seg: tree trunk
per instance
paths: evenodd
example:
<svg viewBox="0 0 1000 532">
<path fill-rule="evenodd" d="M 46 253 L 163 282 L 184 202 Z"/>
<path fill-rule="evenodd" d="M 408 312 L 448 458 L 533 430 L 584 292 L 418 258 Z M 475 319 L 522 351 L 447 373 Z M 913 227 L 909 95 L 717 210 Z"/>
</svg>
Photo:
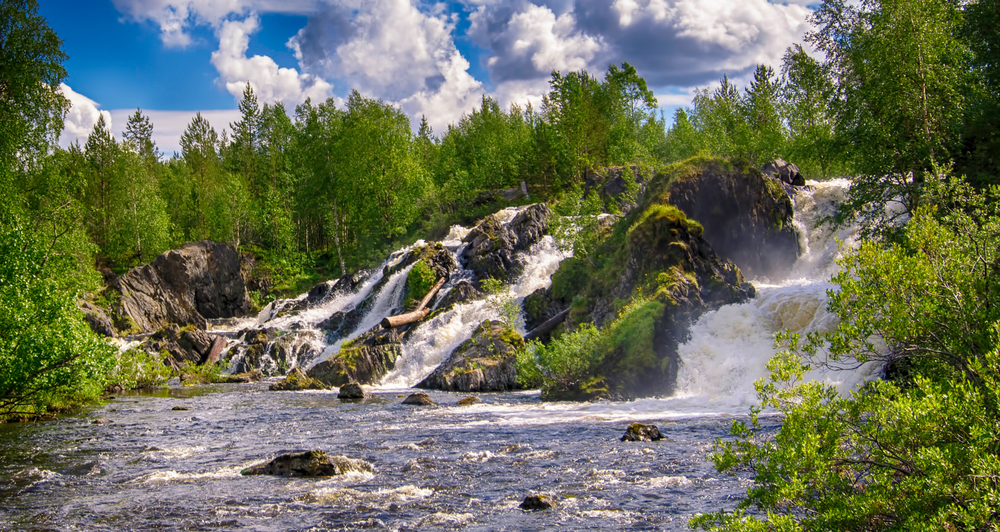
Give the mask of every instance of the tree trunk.
<svg viewBox="0 0 1000 532">
<path fill-rule="evenodd" d="M 429 314 L 430 310 L 425 308 L 432 298 L 443 285 L 446 279 L 442 277 L 423 298 L 420 302 L 418 306 L 414 311 L 394 316 L 387 317 L 382 320 L 381 325 L 385 328 L 391 328 L 415 322 L 423 319 Z"/>
</svg>

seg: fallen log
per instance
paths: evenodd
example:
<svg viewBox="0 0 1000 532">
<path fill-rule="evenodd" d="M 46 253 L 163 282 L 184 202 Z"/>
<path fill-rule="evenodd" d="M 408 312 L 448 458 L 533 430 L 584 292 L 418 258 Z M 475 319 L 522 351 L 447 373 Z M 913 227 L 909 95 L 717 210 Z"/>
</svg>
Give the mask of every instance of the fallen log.
<svg viewBox="0 0 1000 532">
<path fill-rule="evenodd" d="M 382 327 L 387 329 L 415 322 L 424 319 L 431 311 L 425 307 L 445 282 L 445 278 L 441 278 L 422 299 L 416 309 L 410 312 L 384 318 L 381 323 Z"/>
<path fill-rule="evenodd" d="M 543 323 L 525 335 L 524 340 L 527 341 L 537 338 L 551 332 L 553 330 L 561 323 L 565 320 L 571 310 L 567 308 L 552 318 Z"/>
</svg>

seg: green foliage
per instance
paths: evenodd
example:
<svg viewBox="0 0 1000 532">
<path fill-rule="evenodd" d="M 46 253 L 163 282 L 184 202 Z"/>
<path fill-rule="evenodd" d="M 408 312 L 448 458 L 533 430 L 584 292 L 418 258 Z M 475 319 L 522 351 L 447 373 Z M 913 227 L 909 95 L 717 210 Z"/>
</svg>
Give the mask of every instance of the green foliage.
<svg viewBox="0 0 1000 532">
<path fill-rule="evenodd" d="M 433 287 L 437 279 L 435 272 L 427 263 L 422 260 L 414 263 L 407 277 L 407 298 L 405 306 L 410 307 L 416 302 L 419 302 Z"/>
<path fill-rule="evenodd" d="M 521 306 L 511 293 L 511 289 L 504 283 L 500 280 L 491 277 L 481 280 L 481 288 L 487 294 L 486 301 L 490 308 L 497 314 L 498 318 L 504 325 L 507 329 L 513 329 L 522 328 L 524 323 Z"/>
<path fill-rule="evenodd" d="M 644 210 L 635 222 L 631 225 L 627 231 L 627 235 L 631 237 L 643 232 L 643 226 L 647 224 L 651 224 L 655 221 L 664 219 L 683 227 L 688 231 L 697 236 L 701 236 L 704 230 L 703 226 L 696 221 L 688 218 L 685 213 L 673 205 L 658 203 L 654 203 Z"/>
<path fill-rule="evenodd" d="M 117 391 L 154 388 L 164 385 L 173 375 L 171 368 L 167 366 L 159 356 L 151 355 L 139 349 L 130 349 L 116 353 L 112 365 L 106 377 L 106 391 Z"/>
<path fill-rule="evenodd" d="M 217 364 L 206 364 L 198 365 L 186 360 L 179 371 L 180 380 L 186 385 L 199 384 L 207 384 L 225 382 L 226 377 L 221 373 L 227 369 L 221 361 Z"/>
<path fill-rule="evenodd" d="M 538 363 L 537 354 L 538 349 L 543 348 L 542 344 L 535 340 L 524 343 L 523 348 L 516 350 L 515 365 L 517 373 L 517 384 L 520 389 L 532 389 L 539 388 L 543 385 L 544 381 L 543 375 Z"/>
<path fill-rule="evenodd" d="M 842 273 L 833 278 L 840 290 L 831 294 L 829 308 L 842 320 L 834 332 L 801 339 L 794 335 L 783 336 L 787 349 L 769 362 L 770 378 L 756 383 L 761 405 L 783 414 L 782 427 L 774 434 L 761 428 L 758 408 L 752 409 L 750 423 L 734 422 L 731 441 L 719 441 L 713 458 L 721 471 L 751 470 L 755 482 L 735 512 L 721 512 L 696 518 L 693 523 L 706 529 L 749 530 L 913 530 L 936 529 L 985 530 L 994 528 L 1000 491 L 995 480 L 1000 472 L 1000 402 L 1000 312 L 994 303 L 1000 298 L 1000 279 L 993 266 L 1000 258 L 1000 229 L 995 190 L 979 196 L 959 181 L 935 185 L 936 206 L 919 208 L 900 241 L 887 247 L 869 241 L 844 256 Z M 907 378 L 898 382 L 870 382 L 847 397 L 840 397 L 833 387 L 817 382 L 803 382 L 803 371 L 823 363 L 851 368 L 868 361 L 909 366 Z M 941 202 L 960 198 L 960 204 Z"/>
<path fill-rule="evenodd" d="M 538 367 L 542 377 L 542 396 L 575 389 L 592 375 L 605 354 L 607 338 L 592 324 L 587 324 L 574 331 L 562 335 L 547 346 L 537 347 L 534 352 Z"/>
</svg>

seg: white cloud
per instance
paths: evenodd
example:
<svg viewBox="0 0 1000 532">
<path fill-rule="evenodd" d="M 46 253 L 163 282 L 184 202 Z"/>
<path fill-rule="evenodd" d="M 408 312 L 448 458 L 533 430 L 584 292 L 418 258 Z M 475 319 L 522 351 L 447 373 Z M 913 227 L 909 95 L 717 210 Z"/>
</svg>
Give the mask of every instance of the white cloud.
<svg viewBox="0 0 1000 532">
<path fill-rule="evenodd" d="M 248 81 L 261 103 L 273 103 L 281 100 L 289 110 L 309 97 L 316 101 L 324 101 L 332 91 L 332 85 L 319 77 L 309 74 L 299 74 L 295 69 L 279 67 L 271 57 L 257 55 L 247 58 L 246 54 L 249 44 L 249 36 L 259 28 L 259 20 L 257 16 L 251 15 L 242 21 L 234 20 L 223 22 L 217 32 L 219 39 L 219 49 L 211 54 L 211 62 L 220 74 L 220 81 L 229 93 L 240 99 Z"/>
<path fill-rule="evenodd" d="M 112 128 L 112 114 L 105 110 L 99 110 L 100 105 L 93 100 L 72 90 L 67 84 L 63 83 L 60 86 L 60 91 L 70 102 L 71 106 L 64 120 L 64 128 L 59 139 L 60 146 L 67 147 L 74 142 L 79 142 L 82 146 L 86 141 L 101 115 L 103 115 L 108 129 Z"/>
<path fill-rule="evenodd" d="M 333 4 L 310 19 L 309 23 L 289 42 L 304 68 L 331 78 L 344 80 L 347 85 L 368 95 L 396 102 L 414 119 L 425 113 L 434 128 L 439 130 L 476 106 L 483 92 L 482 84 L 468 73 L 469 64 L 454 44 L 456 16 L 445 12 L 445 4 L 422 5 L 410 0 L 373 0 L 351 5 L 344 3 Z"/>
<path fill-rule="evenodd" d="M 112 0 L 117 10 L 137 22 L 151 21 L 159 27 L 161 40 L 168 47 L 187 47 L 192 41 L 189 30 L 193 25 L 204 24 L 218 28 L 227 17 L 234 14 L 244 16 L 252 12 L 263 13 L 308 14 L 318 9 L 319 2 L 315 0 Z"/>
</svg>

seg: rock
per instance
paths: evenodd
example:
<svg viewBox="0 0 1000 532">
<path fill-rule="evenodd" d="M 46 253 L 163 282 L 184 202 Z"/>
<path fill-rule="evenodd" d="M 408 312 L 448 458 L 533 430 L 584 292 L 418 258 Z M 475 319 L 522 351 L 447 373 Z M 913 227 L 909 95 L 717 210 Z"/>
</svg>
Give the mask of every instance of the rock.
<svg viewBox="0 0 1000 532">
<path fill-rule="evenodd" d="M 517 333 L 498 321 L 485 321 L 478 326 L 472 337 L 457 348 L 427 377 L 414 387 L 418 388 L 468 392 L 485 392 L 513 390 L 516 386 L 517 376 L 515 363 L 516 351 L 524 345 L 523 339 Z"/>
<path fill-rule="evenodd" d="M 525 316 L 525 330 L 532 331 L 544 323 L 559 315 L 569 307 L 568 303 L 554 297 L 551 291 L 551 287 L 539 289 L 525 297 L 522 304 Z M 544 335 L 543 337 L 539 338 L 543 343 L 548 341 L 548 335 Z"/>
<path fill-rule="evenodd" d="M 700 172 L 674 180 L 667 189 L 668 201 L 680 209 L 690 218 L 698 221 L 704 228 L 704 237 L 718 255 L 733 261 L 747 278 L 766 277 L 776 280 L 783 279 L 791 270 L 799 254 L 799 241 L 793 225 L 793 202 L 782 183 L 774 178 L 751 171 L 745 173 L 726 168 L 721 164 L 711 163 L 705 165 Z"/>
<path fill-rule="evenodd" d="M 439 311 L 449 310 L 456 305 L 483 298 L 484 294 L 475 287 L 473 283 L 465 279 L 461 279 L 442 296 L 439 296 L 441 299 L 436 308 Z"/>
<path fill-rule="evenodd" d="M 638 423 L 634 423 L 629 426 L 623 436 L 621 437 L 621 441 L 655 441 L 664 439 L 664 437 L 655 425 L 646 425 Z"/>
<path fill-rule="evenodd" d="M 323 383 L 315 379 L 310 377 L 296 365 L 282 381 L 270 385 L 268 390 L 275 391 L 321 390 L 330 388 Z"/>
<path fill-rule="evenodd" d="M 403 400 L 401 404 L 424 406 L 436 405 L 434 402 L 427 393 L 421 392 L 417 392 L 410 395 Z"/>
<path fill-rule="evenodd" d="M 97 418 L 93 420 L 92 419 L 91 424 L 106 424 L 113 423 L 113 421 L 109 419 L 105 418 Z"/>
<path fill-rule="evenodd" d="M 369 384 L 377 382 L 387 373 L 395 367 L 395 362 L 401 354 L 402 346 L 400 335 L 395 329 L 384 329 L 377 327 L 350 341 L 344 342 L 339 352 L 312 367 L 308 372 L 309 376 L 329 385 L 341 387 L 350 382 Z"/>
<path fill-rule="evenodd" d="M 179 368 L 185 361 L 197 365 L 206 363 L 214 357 L 213 363 L 217 362 L 222 351 L 225 347 L 226 341 L 225 337 L 213 336 L 202 330 L 195 329 L 188 326 L 183 329 L 174 324 L 169 324 L 152 335 L 140 348 L 151 354 L 167 353 L 170 357 L 166 362 L 173 367 Z"/>
<path fill-rule="evenodd" d="M 227 341 L 225 337 L 221 336 L 215 336 L 213 341 L 205 357 L 204 362 L 206 364 L 216 364 L 221 360 L 221 356 L 227 345 Z"/>
<path fill-rule="evenodd" d="M 356 382 L 350 382 L 340 387 L 338 395 L 338 399 L 350 400 L 359 399 L 363 399 L 367 396 L 361 385 Z"/>
<path fill-rule="evenodd" d="M 224 377 L 224 383 L 245 383 L 258 382 L 264 378 L 263 372 L 259 369 L 255 369 L 250 371 L 229 375 Z"/>
<path fill-rule="evenodd" d="M 190 408 L 185 406 L 175 406 L 170 410 L 175 411 L 186 411 L 190 410 Z"/>
<path fill-rule="evenodd" d="M 778 158 L 773 161 L 764 164 L 760 171 L 764 174 L 776 178 L 789 185 L 796 186 L 805 186 L 805 180 L 797 166 L 782 159 Z"/>
<path fill-rule="evenodd" d="M 342 475 L 351 472 L 373 472 L 375 468 L 369 463 L 362 460 L 348 458 L 344 456 L 330 456 L 322 451 L 314 450 L 280 455 L 269 462 L 252 466 L 242 470 L 240 475 L 269 475 L 295 477 L 318 477 Z"/>
<path fill-rule="evenodd" d="M 150 264 L 140 266 L 113 280 L 109 287 L 121 296 L 114 311 L 130 324 L 130 333 L 153 332 L 170 324 L 191 325 L 203 330 L 206 326 L 206 318 L 222 318 L 248 315 L 250 304 L 240 270 L 240 257 L 232 245 L 202 240 L 161 254 Z"/>
<path fill-rule="evenodd" d="M 526 511 L 536 511 L 549 509 L 555 507 L 555 502 L 550 496 L 542 494 L 528 495 L 519 506 L 522 509 Z"/>
<path fill-rule="evenodd" d="M 539 241 L 548 232 L 547 219 L 550 211 L 545 204 L 535 204 L 525 208 L 514 217 L 509 224 L 504 225 L 493 215 L 488 216 L 463 239 L 468 245 L 462 255 L 467 269 L 472 270 L 478 282 L 491 277 L 506 281 L 515 278 L 522 268 L 515 260 L 515 252 L 526 250 Z"/>
<path fill-rule="evenodd" d="M 111 337 L 117 336 L 113 323 L 104 310 L 88 302 L 83 301 L 80 306 L 81 310 L 83 311 L 85 320 L 93 331 L 104 336 Z"/>
<path fill-rule="evenodd" d="M 461 406 L 465 406 L 477 404 L 481 404 L 482 400 L 476 396 L 472 396 L 461 399 L 456 403 Z"/>
</svg>

